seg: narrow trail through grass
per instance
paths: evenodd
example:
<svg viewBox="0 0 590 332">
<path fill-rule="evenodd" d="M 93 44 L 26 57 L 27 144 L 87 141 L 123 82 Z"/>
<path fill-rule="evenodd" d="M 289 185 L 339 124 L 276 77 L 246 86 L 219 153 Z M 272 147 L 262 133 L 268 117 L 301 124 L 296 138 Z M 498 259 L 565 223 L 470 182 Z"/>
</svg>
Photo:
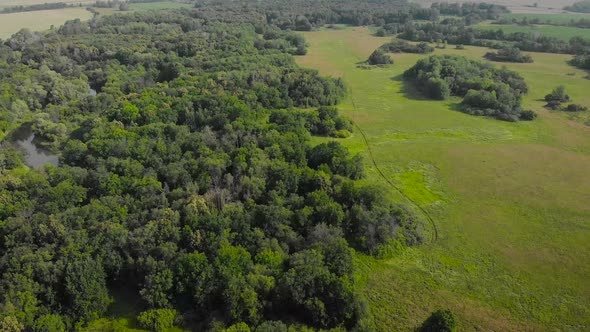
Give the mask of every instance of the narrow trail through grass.
<svg viewBox="0 0 590 332">
<path fill-rule="evenodd" d="M 530 92 L 524 99 L 525 108 L 537 111 L 541 116 L 534 122 L 511 123 L 467 115 L 456 110 L 460 99 L 442 101 L 427 100 L 403 82 L 402 73 L 423 56 L 411 54 L 393 54 L 394 66 L 370 69 L 357 68 L 357 64 L 390 38 L 373 37 L 365 27 L 304 33 L 310 47 L 308 55 L 298 58 L 299 65 L 319 69 L 323 74 L 342 77 L 351 90 L 345 101 L 338 106 L 343 114 L 353 118 L 360 134 L 341 141 L 350 151 L 366 156 L 367 182 L 388 184 L 392 199 L 413 204 L 436 224 L 437 241 L 407 249 L 388 259 L 377 259 L 358 254 L 355 259 L 359 291 L 367 300 L 379 331 L 412 331 L 434 310 L 448 307 L 459 315 L 462 330 L 501 331 L 586 331 L 590 329 L 590 244 L 590 163 L 590 127 L 584 124 L 590 117 L 590 112 L 573 115 L 546 111 L 541 98 L 557 85 L 564 85 L 576 103 L 590 105 L 588 73 L 566 65 L 571 56 L 533 53 L 534 64 L 505 64 L 508 68 L 519 72 L 530 86 Z M 481 60 L 488 49 L 473 47 L 458 51 L 450 46 L 446 49 L 437 49 L 435 54 L 455 54 Z"/>
<path fill-rule="evenodd" d="M 422 212 L 425 218 L 427 219 L 433 230 L 432 241 L 436 241 L 438 238 L 438 230 L 435 222 L 428 212 L 419 204 L 413 200 L 407 195 L 393 182 L 388 178 L 384 174 L 377 164 L 373 155 L 371 147 L 362 128 L 356 124 L 355 119 L 355 114 L 357 109 L 356 105 L 354 101 L 354 94 L 351 88 L 349 88 L 350 97 L 353 108 L 352 118 L 354 124 L 358 131 L 362 136 L 363 140 L 365 144 L 370 157 L 372 163 L 381 177 L 397 192 L 401 195 L 405 197 L 415 208 Z"/>
</svg>

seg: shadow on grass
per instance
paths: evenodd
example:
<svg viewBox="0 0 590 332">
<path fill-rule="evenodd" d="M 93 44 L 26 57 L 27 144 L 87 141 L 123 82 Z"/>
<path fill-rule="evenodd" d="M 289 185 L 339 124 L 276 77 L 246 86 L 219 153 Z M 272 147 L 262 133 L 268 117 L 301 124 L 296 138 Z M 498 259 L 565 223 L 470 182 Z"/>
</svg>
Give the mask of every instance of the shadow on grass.
<svg viewBox="0 0 590 332">
<path fill-rule="evenodd" d="M 392 81 L 398 82 L 402 82 L 402 87 L 399 92 L 399 93 L 404 95 L 405 98 L 413 100 L 419 100 L 423 101 L 432 100 L 424 95 L 423 93 L 418 90 L 414 83 L 404 79 L 403 75 L 399 75 L 391 78 Z"/>
</svg>

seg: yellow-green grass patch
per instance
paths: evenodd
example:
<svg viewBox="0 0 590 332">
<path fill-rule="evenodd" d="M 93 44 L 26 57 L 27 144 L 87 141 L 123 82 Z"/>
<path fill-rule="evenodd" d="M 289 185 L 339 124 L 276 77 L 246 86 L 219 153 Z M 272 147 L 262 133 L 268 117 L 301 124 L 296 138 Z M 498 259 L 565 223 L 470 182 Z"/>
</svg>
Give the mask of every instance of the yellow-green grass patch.
<svg viewBox="0 0 590 332">
<path fill-rule="evenodd" d="M 93 15 L 83 7 L 74 7 L 61 9 L 36 11 L 5 14 L 0 14 L 0 38 L 6 39 L 25 27 L 33 31 L 49 30 L 51 26 L 58 27 L 67 21 L 78 18 L 82 20 L 89 20 Z"/>
</svg>

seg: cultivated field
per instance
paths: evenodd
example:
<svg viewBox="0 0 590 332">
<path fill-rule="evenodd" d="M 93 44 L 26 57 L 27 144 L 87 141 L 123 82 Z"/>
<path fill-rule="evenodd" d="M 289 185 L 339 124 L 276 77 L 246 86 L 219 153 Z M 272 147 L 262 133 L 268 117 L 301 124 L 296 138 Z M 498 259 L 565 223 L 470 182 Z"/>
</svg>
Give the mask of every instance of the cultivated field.
<svg viewBox="0 0 590 332">
<path fill-rule="evenodd" d="M 390 38 L 372 37 L 366 28 L 351 29 L 304 33 L 310 47 L 309 55 L 299 58 L 300 65 L 319 69 L 322 73 L 343 77 L 350 88 L 349 97 L 340 107 L 365 133 L 376 163 L 385 177 L 405 194 L 401 196 L 393 187 L 390 194 L 412 205 L 422 207 L 435 221 L 439 238 L 428 244 L 406 250 L 388 259 L 377 259 L 357 255 L 357 277 L 380 331 L 409 331 L 416 327 L 435 309 L 447 307 L 458 313 L 464 331 L 588 331 L 590 327 L 590 204 L 590 127 L 563 114 L 546 111 L 540 99 L 556 85 L 563 84 L 576 102 L 590 106 L 589 83 L 586 72 L 567 66 L 567 55 L 533 54 L 534 64 L 506 64 L 525 76 L 531 90 L 525 101 L 526 107 L 541 113 L 535 122 L 510 123 L 467 115 L 456 110 L 458 100 L 440 101 L 425 100 L 410 87 L 405 87 L 400 75 L 421 57 L 410 54 L 393 55 L 394 66 L 369 70 L 356 68 L 356 63 L 364 61 L 371 52 Z M 350 148 L 364 155 L 370 180 L 388 185 L 370 161 L 365 143 L 357 129 L 353 138 L 341 141 Z M 450 47 L 434 53 L 458 54 L 480 59 L 488 49 L 471 47 L 461 51 Z"/>
<path fill-rule="evenodd" d="M 0 14 L 0 38 L 5 39 L 9 37 L 23 28 L 28 28 L 34 31 L 47 30 L 52 26 L 59 27 L 68 20 L 79 18 L 82 20 L 89 20 L 93 15 L 83 7 L 74 7 L 55 10 L 49 10 L 25 12 L 20 13 Z"/>
</svg>

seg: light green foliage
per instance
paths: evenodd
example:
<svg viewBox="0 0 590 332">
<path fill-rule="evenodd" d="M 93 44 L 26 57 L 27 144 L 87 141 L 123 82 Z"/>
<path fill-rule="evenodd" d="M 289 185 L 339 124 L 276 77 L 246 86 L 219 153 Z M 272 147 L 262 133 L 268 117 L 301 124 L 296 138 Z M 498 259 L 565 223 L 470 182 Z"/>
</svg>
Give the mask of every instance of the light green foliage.
<svg viewBox="0 0 590 332">
<path fill-rule="evenodd" d="M 36 332 L 66 332 L 66 326 L 61 316 L 52 314 L 48 314 L 40 317 L 38 319 L 35 323 L 33 329 Z"/>
<path fill-rule="evenodd" d="M 175 310 L 169 309 L 152 309 L 154 310 L 143 311 L 137 318 L 137 319 L 141 327 L 154 332 L 162 332 L 166 331 L 172 327 L 175 319 L 178 314 Z"/>
<path fill-rule="evenodd" d="M 77 320 L 89 322 L 98 318 L 106 311 L 108 305 L 111 301 L 106 286 L 106 277 L 104 272 L 102 266 L 90 258 L 80 258 L 68 264 L 66 268 L 65 281 L 65 288 L 68 298 L 69 303 L 73 311 L 72 314 Z"/>
</svg>

